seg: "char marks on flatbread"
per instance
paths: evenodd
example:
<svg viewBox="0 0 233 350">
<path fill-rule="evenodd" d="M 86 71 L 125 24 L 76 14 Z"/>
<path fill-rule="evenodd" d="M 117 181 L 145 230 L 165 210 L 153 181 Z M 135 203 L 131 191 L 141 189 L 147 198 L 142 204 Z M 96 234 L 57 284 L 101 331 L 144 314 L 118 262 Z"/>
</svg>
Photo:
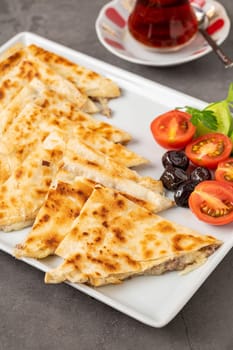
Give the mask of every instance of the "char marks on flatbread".
<svg viewBox="0 0 233 350">
<path fill-rule="evenodd" d="M 72 140 L 68 140 L 62 161 L 62 165 L 65 169 L 78 176 L 82 176 L 90 179 L 107 187 L 114 188 L 132 198 L 136 198 L 146 209 L 157 212 L 167 209 L 174 205 L 174 202 L 161 193 L 161 182 L 153 180 L 150 182 L 148 177 L 144 178 L 140 176 L 136 172 L 121 165 L 109 157 L 102 157 L 101 153 L 96 151 L 90 146 L 83 143 L 82 140 L 76 139 L 75 142 Z M 158 184 L 156 189 L 155 182 Z"/>
<path fill-rule="evenodd" d="M 8 105 L 9 102 L 34 78 L 40 80 L 50 89 L 64 96 L 69 100 L 76 103 L 80 109 L 90 113 L 94 113 L 98 112 L 98 108 L 95 106 L 94 102 L 89 99 L 85 93 L 80 91 L 75 85 L 55 72 L 50 67 L 36 59 L 29 59 L 23 49 L 9 57 L 7 59 L 13 61 L 8 69 L 5 69 L 5 74 L 2 74 L 0 80 L 0 105 L 2 108 Z M 11 58 L 20 55 L 20 59 L 16 62 Z M 4 60 L 0 65 L 4 65 Z"/>
<path fill-rule="evenodd" d="M 49 190 L 45 200 L 37 215 L 34 225 L 23 243 L 17 246 L 14 253 L 17 258 L 24 257 L 31 257 L 39 259 L 47 257 L 49 255 L 54 254 L 55 250 L 61 241 L 70 231 L 75 220 L 78 216 L 83 205 L 92 192 L 96 183 L 93 181 L 80 177 L 74 177 L 74 174 L 68 172 L 60 168 L 53 183 Z M 141 206 L 145 206 L 145 202 L 131 196 L 130 199 Z"/>
<path fill-rule="evenodd" d="M 113 81 L 109 79 L 104 77 L 97 73 L 84 67 L 70 61 L 65 58 L 55 54 L 35 45 L 30 45 L 27 49 L 30 54 L 43 62 L 47 64 L 58 73 L 74 84 L 80 89 L 85 92 L 88 96 L 99 98 L 112 98 L 120 96 L 120 91 L 118 86 Z"/>
<path fill-rule="evenodd" d="M 100 135 L 110 141 L 117 143 L 125 143 L 130 141 L 131 137 L 128 133 L 108 123 L 97 120 L 80 110 L 77 103 L 71 102 L 55 91 L 47 88 L 45 84 L 44 84 L 35 77 L 30 83 L 23 88 L 15 98 L 13 98 L 9 104 L 0 114 L 0 130 L 1 134 L 7 131 L 11 123 L 20 112 L 27 104 L 34 103 L 43 108 L 50 113 L 57 117 L 63 116 L 80 125 L 84 128 L 90 129 L 98 135 Z"/>
<path fill-rule="evenodd" d="M 51 88 L 60 93 L 65 93 L 72 101 L 76 100 L 80 102 L 80 108 L 86 112 L 91 113 L 103 112 L 105 115 L 110 116 L 111 112 L 108 106 L 108 99 L 120 96 L 120 88 L 111 79 L 104 77 L 97 73 L 76 64 L 60 56 L 54 54 L 34 45 L 28 47 L 20 47 L 8 51 L 0 61 L 1 72 L 0 85 L 0 104 L 2 108 L 7 105 L 12 97 L 16 96 L 21 89 L 35 77 L 39 78 Z"/>
<path fill-rule="evenodd" d="M 119 283 L 123 280 L 134 275 L 151 274 L 158 274 L 174 270 L 182 270 L 191 265 L 203 263 L 205 259 L 219 247 L 221 242 L 210 236 L 205 236 L 185 227 L 164 219 L 144 209 L 126 198 L 113 189 L 97 186 L 84 205 L 78 218 L 74 221 L 71 232 L 67 235 L 58 247 L 55 253 L 64 258 L 64 262 L 56 268 L 46 273 L 45 279 L 46 283 L 57 283 L 67 280 L 71 282 L 86 283 L 97 286 L 113 283 Z"/>
<path fill-rule="evenodd" d="M 35 221 L 31 230 L 27 236 L 23 244 L 19 244 L 15 249 L 14 253 L 17 258 L 24 256 L 40 259 L 53 254 L 59 244 L 70 230 L 72 223 L 79 214 L 82 207 L 94 188 L 94 184 L 84 179 L 79 178 L 72 181 L 72 183 L 57 180 L 59 181 L 49 189 L 44 203 L 39 211 Z"/>
<path fill-rule="evenodd" d="M 39 151 L 36 150 L 29 155 L 22 163 L 15 168 L 5 182 L 0 185 L 0 229 L 7 231 L 16 230 L 32 224 L 39 210 L 43 203 L 53 178 L 57 171 L 57 169 L 52 165 L 58 163 L 62 152 L 53 150 L 52 151 L 46 150 L 41 148 Z"/>
<path fill-rule="evenodd" d="M 40 143 L 50 134 L 57 131 L 63 136 L 64 144 L 68 140 L 82 139 L 85 143 L 93 146 L 103 154 L 115 159 L 124 166 L 129 167 L 147 163 L 147 160 L 120 144 L 115 143 L 105 138 L 107 129 L 103 130 L 103 135 L 101 135 L 101 127 L 97 133 L 87 127 L 89 125 L 92 127 L 99 124 L 93 120 L 93 123 L 89 122 L 82 113 L 77 115 L 76 121 L 63 116 L 58 115 L 48 109 L 44 109 L 36 104 L 36 99 L 33 103 L 29 103 L 20 111 L 18 115 L 14 115 L 15 111 L 18 110 L 17 103 L 15 108 L 8 108 L 8 111 L 0 119 L 0 128 L 2 131 L 1 143 L 7 145 L 8 153 L 14 152 L 19 157 L 19 161 L 25 158 L 26 154 L 30 153 L 32 149 Z M 112 131 L 112 136 L 120 137 L 120 130 L 113 128 L 109 125 L 108 132 L 108 136 Z M 84 124 L 80 119 L 84 118 Z M 8 144 L 10 139 L 12 143 Z"/>
<path fill-rule="evenodd" d="M 119 152 L 119 147 L 115 144 L 105 140 L 104 145 L 108 144 L 108 148 L 103 150 L 107 153 L 95 150 L 83 141 L 80 141 L 80 136 L 88 138 L 89 133 L 91 136 L 92 131 L 80 131 L 76 122 L 61 116 L 57 116 L 34 103 L 29 103 L 11 122 L 2 136 L 2 144 L 7 145 L 8 139 L 12 140 L 10 144 L 4 149 L 8 148 L 7 152 L 0 156 L 2 164 L 7 157 L 7 164 L 1 169 L 0 176 L 7 184 L 7 191 L 4 192 L 7 200 L 15 173 L 20 168 L 23 173 L 29 173 L 31 170 L 33 156 L 41 160 L 41 162 L 37 163 L 38 168 L 38 172 L 44 158 L 44 153 L 49 152 L 53 155 L 58 153 L 60 157 L 55 157 L 51 156 L 48 161 L 51 168 L 56 170 L 63 162 L 63 157 L 68 152 L 69 156 L 76 157 L 73 148 L 78 146 L 83 158 L 80 160 L 85 163 L 85 157 L 102 161 L 109 152 L 113 155 L 118 157 L 119 163 L 114 162 L 112 166 L 117 166 L 120 170 L 122 176 L 137 178 L 136 173 L 126 168 L 125 165 L 121 165 L 120 162 L 127 163 L 126 151 L 121 153 Z M 29 220 L 25 220 L 25 214 L 15 216 L 11 225 L 12 214 L 10 213 L 0 220 L 0 226 L 5 230 L 10 230 L 10 228 L 18 227 L 17 224 L 22 227 Z M 36 198 L 34 195 L 34 206 L 37 210 L 33 209 L 29 214 L 30 207 L 25 197 L 21 205 L 21 212 L 27 212 L 27 218 L 34 219 L 42 203 L 40 197 Z M 25 190 L 27 183 L 30 185 L 30 178 L 23 176 L 18 181 L 17 187 L 19 191 Z M 101 135 L 96 134 L 96 137 L 92 138 L 95 143 L 95 148 L 102 148 L 103 144 Z M 40 187 L 40 191 L 46 193 L 48 186 L 41 180 Z M 134 154 L 127 150 L 127 155 L 134 158 Z M 158 180 L 158 192 L 160 189 L 160 183 Z M 43 184 L 46 186 L 43 190 Z M 155 180 L 152 181 L 154 186 Z M 31 189 L 27 191 L 30 193 Z"/>
</svg>

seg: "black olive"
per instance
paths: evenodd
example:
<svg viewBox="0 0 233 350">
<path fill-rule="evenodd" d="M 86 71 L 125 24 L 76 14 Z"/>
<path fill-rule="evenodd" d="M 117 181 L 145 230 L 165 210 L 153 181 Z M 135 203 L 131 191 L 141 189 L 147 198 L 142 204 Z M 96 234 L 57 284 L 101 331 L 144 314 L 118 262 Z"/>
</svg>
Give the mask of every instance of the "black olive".
<svg viewBox="0 0 233 350">
<path fill-rule="evenodd" d="M 188 168 L 189 164 L 189 160 L 186 155 L 184 151 L 168 151 L 163 155 L 162 159 L 162 163 L 165 168 L 170 165 L 174 166 L 175 167 L 181 168 L 185 170 Z"/>
<path fill-rule="evenodd" d="M 174 199 L 176 204 L 181 207 L 189 207 L 188 202 L 189 197 L 190 195 L 193 191 L 198 182 L 190 180 L 186 181 L 181 184 L 180 185 L 176 191 L 174 195 Z"/>
<path fill-rule="evenodd" d="M 191 172 L 190 176 L 191 180 L 195 181 L 200 182 L 207 180 L 211 180 L 212 177 L 210 172 L 207 168 L 203 167 L 197 167 Z"/>
<path fill-rule="evenodd" d="M 160 179 L 166 189 L 173 191 L 177 189 L 181 183 L 188 180 L 188 175 L 184 170 L 180 168 L 176 168 L 172 166 L 168 166 L 164 171 Z"/>
</svg>

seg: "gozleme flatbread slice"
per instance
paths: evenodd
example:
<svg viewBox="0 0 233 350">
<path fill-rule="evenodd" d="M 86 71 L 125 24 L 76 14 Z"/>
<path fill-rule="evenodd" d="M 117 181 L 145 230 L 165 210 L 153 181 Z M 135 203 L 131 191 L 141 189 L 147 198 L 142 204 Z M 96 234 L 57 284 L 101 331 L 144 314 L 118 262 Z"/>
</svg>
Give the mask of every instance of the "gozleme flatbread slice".
<svg viewBox="0 0 233 350">
<path fill-rule="evenodd" d="M 81 177 L 74 177 L 74 175 L 62 169 L 56 174 L 56 177 L 46 196 L 45 200 L 37 215 L 31 231 L 30 231 L 25 240 L 22 244 L 17 244 L 14 254 L 17 258 L 26 257 L 41 259 L 53 254 L 58 246 L 64 238 L 70 231 L 74 221 L 78 216 L 81 209 L 92 192 L 96 184 L 92 181 Z M 137 202 L 137 199 L 133 198 L 131 199 Z"/>
<path fill-rule="evenodd" d="M 1 54 L 0 59 L 0 73 L 1 71 L 0 78 L 0 82 L 3 76 L 13 68 L 17 65 L 24 56 L 24 52 L 20 49 L 22 49 L 22 46 L 20 45 L 13 45 L 15 46 L 11 47 L 7 50 Z"/>
<path fill-rule="evenodd" d="M 0 132 L 1 134 L 8 130 L 9 126 L 24 107 L 26 105 L 30 103 L 35 103 L 52 113 L 58 117 L 62 116 L 69 119 L 85 128 L 89 129 L 107 139 L 115 143 L 122 142 L 128 142 L 132 137 L 126 132 L 108 123 L 102 122 L 95 119 L 89 115 L 83 112 L 78 109 L 78 103 L 71 102 L 64 98 L 64 96 L 52 90 L 47 88 L 45 84 L 44 84 L 35 77 L 29 84 L 24 87 L 14 99 L 12 99 L 8 106 L 0 112 Z"/>
<path fill-rule="evenodd" d="M 106 139 L 100 134 L 96 133 L 89 129 L 80 125 L 76 122 L 70 121 L 63 117 L 57 118 L 55 115 L 54 119 L 51 117 L 51 125 L 50 129 L 55 131 L 50 138 L 51 142 L 53 137 L 57 140 L 61 137 L 64 142 L 64 150 L 65 150 L 67 142 L 71 143 L 71 139 L 75 144 L 76 140 L 81 140 L 86 147 L 90 147 L 103 157 L 105 155 L 121 165 L 125 168 L 139 165 L 148 163 L 148 161 L 144 158 L 135 153 L 124 146 L 110 141 Z M 46 131 L 46 125 L 48 122 L 45 118 L 45 127 L 41 121 L 40 127 Z M 85 158 L 85 153 L 83 155 Z M 158 186 L 158 180 L 157 183 Z"/>
<path fill-rule="evenodd" d="M 9 103 L 5 108 L 1 110 L 0 115 L 0 135 L 4 134 L 8 130 L 10 126 L 22 111 L 27 104 L 32 104 L 38 96 L 37 91 L 28 85 L 20 91 Z"/>
<path fill-rule="evenodd" d="M 55 131 L 59 131 L 63 133 L 65 140 L 80 138 L 86 143 L 91 145 L 104 154 L 105 154 L 122 164 L 129 167 L 147 163 L 146 159 L 131 151 L 123 145 L 114 143 L 104 138 L 101 133 L 97 133 L 83 126 L 81 122 L 71 120 L 65 117 L 58 116 L 48 110 L 47 110 L 36 105 L 34 99 L 34 103 L 28 103 L 12 121 L 13 114 L 8 115 L 8 120 L 6 113 L 1 120 L 0 117 L 0 126 L 2 126 L 2 134 L 1 141 L 7 144 L 10 139 L 11 142 L 8 148 L 8 152 L 15 152 L 19 157 L 19 161 L 25 157 L 38 142 L 40 142 L 47 137 L 47 135 Z"/>
<path fill-rule="evenodd" d="M 16 45 L 4 53 L 0 59 L 1 76 L 0 77 L 0 103 L 1 107 L 7 106 L 10 100 L 33 78 L 37 77 L 47 84 L 52 85 L 56 92 L 65 93 L 72 102 L 76 100 L 80 102 L 80 108 L 86 112 L 91 113 L 96 113 L 100 111 L 109 116 L 111 112 L 107 104 L 107 99 L 120 96 L 120 90 L 117 85 L 112 80 L 102 76 L 86 68 L 75 64 L 61 57 L 33 45 L 26 48 L 21 45 Z M 96 104 L 93 99 L 100 103 L 101 109 Z M 87 98 L 88 94 L 92 99 Z"/>
<path fill-rule="evenodd" d="M 22 110 L 14 119 L 12 122 L 1 135 L 0 150 L 0 183 L 2 183 L 8 179 L 14 172 L 18 167 L 20 167 L 26 158 L 36 151 L 39 153 L 39 149 L 43 147 L 42 143 L 44 138 L 46 138 L 48 134 L 48 126 L 47 131 L 40 128 L 40 120 L 42 119 L 43 113 L 38 113 L 38 109 L 43 110 L 36 105 L 32 103 L 28 103 Z M 0 126 L 1 124 L 1 117 L 0 119 Z M 41 150 L 41 151 L 43 155 L 43 150 Z M 28 167 L 28 171 L 30 170 Z"/>
<path fill-rule="evenodd" d="M 23 161 L 40 143 L 40 148 L 43 141 L 51 131 L 49 127 L 49 118 L 43 113 L 43 109 L 32 103 L 30 103 L 25 106 L 12 122 L 2 134 L 1 136 L 1 140 L 4 144 L 8 144 L 8 154 L 15 154 L 20 162 Z M 39 126 L 43 124 L 43 119 L 45 120 L 46 117 L 46 126 L 42 128 Z"/>
<path fill-rule="evenodd" d="M 24 52 L 23 58 L 15 65 L 12 64 L 12 69 L 8 69 L 6 73 L 0 76 L 0 105 L 2 108 L 8 105 L 9 102 L 35 77 L 42 81 L 46 86 L 58 93 L 62 95 L 69 100 L 76 103 L 80 109 L 82 109 L 87 112 L 96 113 L 98 110 L 93 102 L 94 101 L 89 100 L 86 94 L 82 92 L 72 83 L 55 72 L 50 68 L 43 63 L 38 60 L 34 59 L 29 60 Z M 3 65 L 5 61 L 3 61 L 0 65 Z M 6 60 L 10 60 L 11 55 L 10 57 Z M 16 52 L 13 56 L 17 55 Z"/>
<path fill-rule="evenodd" d="M 75 139 L 77 140 L 68 140 L 66 146 L 66 150 L 63 156 L 61 164 L 63 168 L 79 176 L 82 176 L 104 185 L 104 186 L 114 188 L 123 193 L 131 198 L 131 196 L 137 198 L 139 203 L 140 203 L 148 209 L 157 212 L 164 210 L 174 205 L 174 202 L 161 193 L 162 189 L 161 182 L 153 179 L 148 182 L 148 178 L 144 178 L 140 176 L 134 171 L 123 166 L 109 157 L 103 157 L 102 154 L 88 145 L 84 144 L 81 140 Z M 151 181 L 152 185 L 150 189 L 150 185 Z M 157 183 L 157 187 L 156 189 L 155 183 Z"/>
<path fill-rule="evenodd" d="M 72 223 L 79 214 L 81 209 L 93 190 L 94 186 L 92 183 L 87 180 L 81 178 L 77 178 L 70 183 L 58 180 L 49 190 L 44 203 L 39 211 L 35 221 L 31 230 L 22 244 L 18 244 L 13 254 L 18 258 L 23 256 L 35 258 L 39 258 L 40 259 L 53 254 L 59 244 L 70 230 Z"/>
<path fill-rule="evenodd" d="M 55 93 L 52 89 L 48 89 L 44 83 L 37 79 L 33 79 L 31 82 L 32 87 L 36 89 L 40 95 L 44 97 L 44 101 L 42 102 L 38 99 L 38 104 L 47 109 L 48 109 L 58 116 L 65 116 L 68 118 L 81 123 L 83 127 L 87 127 L 95 132 L 99 133 L 107 139 L 116 143 L 126 143 L 131 140 L 130 134 L 123 130 L 111 124 L 97 120 L 92 117 L 86 113 L 82 111 L 80 111 L 75 101 L 69 101 L 69 99 L 65 99 L 57 92 Z"/>
<path fill-rule="evenodd" d="M 76 137 L 83 140 L 86 144 L 92 147 L 111 158 L 117 162 L 118 162 L 126 167 L 133 167 L 144 164 L 148 163 L 149 161 L 143 157 L 136 153 L 130 150 L 130 149 L 119 143 L 115 143 L 104 138 L 91 130 L 89 130 L 82 126 L 78 126 L 80 127 L 73 128 L 73 138 L 76 139 Z"/>
<path fill-rule="evenodd" d="M 55 54 L 35 45 L 31 45 L 26 49 L 31 55 L 39 59 L 51 67 L 58 73 L 73 83 L 79 88 L 83 91 L 89 96 L 94 97 L 109 98 L 118 97 L 120 93 L 119 87 L 112 80 L 105 77 L 84 67 L 70 61 L 65 58 Z"/>
<path fill-rule="evenodd" d="M 32 157 L 35 153 L 40 156 L 43 157 L 44 150 L 46 149 L 44 142 L 47 138 L 56 129 L 55 116 L 45 113 L 44 109 L 38 106 L 34 103 L 28 103 L 22 110 L 13 120 L 6 130 L 2 133 L 1 138 L 0 147 L 1 151 L 0 156 L 0 163 L 4 163 L 4 159 L 7 159 L 7 166 L 0 168 L 0 178 L 5 179 L 6 181 L 7 169 L 8 171 L 8 177 L 12 174 L 15 169 L 22 164 L 27 157 Z M 62 156 L 63 150 L 58 150 Z M 50 146 L 49 152 L 53 151 Z"/>
<path fill-rule="evenodd" d="M 7 142 L 9 137 L 12 141 L 9 146 L 9 158 L 11 162 L 11 167 L 14 163 L 13 169 L 4 166 L 1 177 L 5 184 L 0 187 L 3 201 L 0 201 L 0 227 L 5 230 L 9 230 L 21 228 L 29 224 L 34 220 L 36 215 L 42 204 L 48 189 L 48 181 L 47 172 L 49 168 L 52 172 L 48 180 L 51 182 L 56 169 L 62 161 L 63 155 L 67 147 L 66 140 L 70 137 L 69 133 L 64 134 L 64 130 L 59 129 L 59 124 L 56 117 L 47 115 L 41 108 L 35 105 L 27 105 L 22 112 L 15 120 L 16 124 L 12 123 L 7 131 L 2 137 L 2 141 Z M 15 162 L 13 163 L 10 157 L 14 154 Z M 4 154 L 3 162 L 8 154 Z M 37 188 L 39 188 L 38 197 L 37 194 Z M 122 169 L 128 169 L 122 166 Z M 65 121 L 63 126 L 66 127 Z M 74 137 L 73 141 L 76 141 Z"/>
<path fill-rule="evenodd" d="M 149 161 L 143 157 L 127 148 L 127 147 L 119 143 L 115 143 L 109 140 L 95 132 L 89 129 L 89 130 L 81 125 L 77 125 L 76 122 L 72 132 L 72 138 L 74 139 L 78 138 L 83 140 L 85 144 L 95 148 L 97 150 L 118 162 L 126 167 L 133 167 L 144 164 L 148 163 Z"/>
<path fill-rule="evenodd" d="M 6 74 L 2 74 L 0 77 L 0 104 L 1 110 L 7 106 L 10 102 L 20 91 L 35 75 L 36 73 L 35 71 L 32 63 L 28 61 L 22 60 L 20 60 L 20 62 L 10 69 Z"/>
<path fill-rule="evenodd" d="M 36 71 L 35 77 L 39 78 L 47 87 L 63 96 L 69 101 L 73 102 L 77 105 L 78 103 L 79 108 L 85 111 L 90 113 L 94 113 L 98 112 L 98 109 L 92 101 L 88 99 L 87 95 L 71 82 L 55 72 L 55 71 L 36 59 L 31 61 Z"/>
<path fill-rule="evenodd" d="M 116 284 L 131 276 L 147 274 L 161 274 L 167 271 L 178 270 L 183 270 L 188 266 L 203 263 L 207 257 L 212 254 L 222 243 L 213 237 L 202 235 L 186 227 L 164 219 L 144 209 L 126 198 L 113 189 L 96 187 L 83 207 L 79 216 L 74 222 L 71 231 L 64 239 L 58 247 L 55 253 L 65 259 L 61 265 L 45 274 L 45 283 L 58 283 L 64 281 L 68 281 L 76 283 L 87 283 L 95 286 L 99 286 L 112 283 Z"/>
<path fill-rule="evenodd" d="M 8 153 L 8 149 L 7 145 L 9 144 L 6 145 L 1 142 L 0 143 L 0 151 L 1 149 L 0 156 L 0 184 L 4 183 L 11 175 L 16 167 L 18 166 L 19 162 L 17 155 L 18 154 L 12 153 Z"/>
<path fill-rule="evenodd" d="M 9 178 L 4 183 L 0 185 L 0 229 L 5 231 L 16 230 L 29 225 L 33 222 L 39 210 L 43 203 L 51 183 L 57 171 L 56 165 L 59 161 L 62 153 L 58 150 L 53 150 L 51 151 L 40 148 L 39 150 L 32 153 L 17 167 L 14 170 Z"/>
</svg>

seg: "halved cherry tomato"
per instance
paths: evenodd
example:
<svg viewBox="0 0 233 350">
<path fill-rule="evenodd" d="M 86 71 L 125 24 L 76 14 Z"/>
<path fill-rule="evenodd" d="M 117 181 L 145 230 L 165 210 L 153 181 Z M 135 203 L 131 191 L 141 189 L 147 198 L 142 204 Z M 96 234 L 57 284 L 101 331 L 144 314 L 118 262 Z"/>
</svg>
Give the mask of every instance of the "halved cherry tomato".
<svg viewBox="0 0 233 350">
<path fill-rule="evenodd" d="M 186 146 L 185 152 L 187 156 L 194 164 L 212 169 L 216 168 L 219 162 L 223 161 L 228 158 L 232 150 L 232 142 L 227 136 L 220 133 L 210 133 L 197 138 Z"/>
<path fill-rule="evenodd" d="M 177 110 L 173 110 L 159 116 L 152 121 L 151 126 L 151 130 L 154 138 L 158 144 L 165 148 L 170 149 L 183 149 L 192 139 L 195 133 L 196 128 L 190 121 L 191 115 L 185 112 Z"/>
<path fill-rule="evenodd" d="M 218 181 L 212 180 L 204 181 L 200 183 L 196 186 L 194 190 L 191 194 L 189 198 L 189 207 L 197 217 L 200 220 L 213 225 L 222 225 L 227 224 L 233 222 L 233 194 L 232 187 L 225 183 Z"/>
<path fill-rule="evenodd" d="M 219 163 L 215 172 L 215 178 L 216 180 L 225 182 L 232 186 L 233 186 L 233 158 L 229 158 Z"/>
</svg>

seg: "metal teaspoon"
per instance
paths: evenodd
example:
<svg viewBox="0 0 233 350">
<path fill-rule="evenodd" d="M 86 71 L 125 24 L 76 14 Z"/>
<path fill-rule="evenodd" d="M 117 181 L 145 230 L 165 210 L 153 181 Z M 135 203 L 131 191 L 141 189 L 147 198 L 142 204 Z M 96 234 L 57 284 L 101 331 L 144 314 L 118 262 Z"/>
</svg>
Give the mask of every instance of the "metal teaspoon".
<svg viewBox="0 0 233 350">
<path fill-rule="evenodd" d="M 212 48 L 215 53 L 221 61 L 225 66 L 225 68 L 228 68 L 233 67 L 233 62 L 222 50 L 219 46 L 212 38 L 207 32 L 205 29 L 209 21 L 207 16 L 204 10 L 198 6 L 194 5 L 192 5 L 195 12 L 197 18 L 199 31 L 208 43 Z"/>
</svg>

